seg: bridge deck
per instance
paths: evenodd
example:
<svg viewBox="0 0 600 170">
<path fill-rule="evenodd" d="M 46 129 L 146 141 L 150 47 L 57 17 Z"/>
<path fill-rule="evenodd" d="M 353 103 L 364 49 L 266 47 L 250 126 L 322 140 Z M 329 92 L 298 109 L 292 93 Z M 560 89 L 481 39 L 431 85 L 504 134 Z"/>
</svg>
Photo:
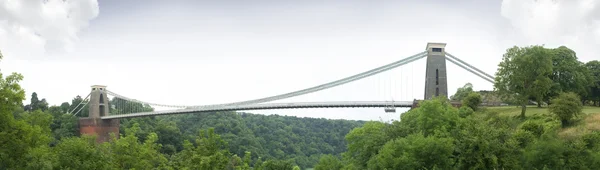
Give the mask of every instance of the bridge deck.
<svg viewBox="0 0 600 170">
<path fill-rule="evenodd" d="M 198 108 L 194 108 L 171 110 L 136 113 L 127 114 L 104 116 L 100 119 L 112 119 L 125 118 L 162 115 L 193 113 L 211 112 L 220 111 L 234 111 L 257 110 L 284 109 L 311 108 L 377 108 L 393 106 L 396 107 L 412 107 L 414 101 L 393 101 L 395 102 L 387 101 L 340 101 L 336 102 L 310 102 L 288 103 L 277 103 L 255 104 L 250 105 L 228 106 L 220 107 Z"/>
</svg>

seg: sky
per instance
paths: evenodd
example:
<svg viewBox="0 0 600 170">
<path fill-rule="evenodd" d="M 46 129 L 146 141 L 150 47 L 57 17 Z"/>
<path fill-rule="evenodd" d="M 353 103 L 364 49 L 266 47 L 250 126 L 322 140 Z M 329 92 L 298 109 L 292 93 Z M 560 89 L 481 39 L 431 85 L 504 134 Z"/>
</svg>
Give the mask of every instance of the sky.
<svg viewBox="0 0 600 170">
<path fill-rule="evenodd" d="M 0 49 L 5 57 L 0 63 L 1 73 L 19 72 L 26 78 L 20 83 L 29 97 L 32 92 L 56 105 L 70 100 L 77 95 L 86 96 L 90 91 L 90 86 L 96 84 L 107 85 L 109 90 L 128 97 L 155 103 L 183 105 L 201 105 L 233 102 L 275 95 L 317 85 L 342 78 L 405 58 L 423 51 L 428 42 L 447 42 L 446 51 L 490 74 L 494 74 L 505 50 L 513 46 L 543 45 L 552 48 L 564 45 L 576 51 L 580 60 L 584 62 L 600 58 L 600 0 L 459 0 L 383 1 L 341 0 L 319 1 L 315 0 L 297 1 L 284 0 L 258 1 L 226 0 L 219 1 L 177 0 L 170 1 L 156 0 L 82 0 L 76 1 L 48 0 L 44 1 L 0 0 Z M 363 101 L 410 101 L 423 98 L 425 61 L 423 59 L 385 73 L 328 90 L 276 102 Z M 385 113 L 380 109 L 311 109 L 248 111 L 253 113 L 356 120 L 397 120 L 405 108 L 395 113 Z M 448 62 L 448 87 L 450 95 L 466 83 L 472 83 L 476 90 L 493 90 L 492 84 Z"/>
</svg>

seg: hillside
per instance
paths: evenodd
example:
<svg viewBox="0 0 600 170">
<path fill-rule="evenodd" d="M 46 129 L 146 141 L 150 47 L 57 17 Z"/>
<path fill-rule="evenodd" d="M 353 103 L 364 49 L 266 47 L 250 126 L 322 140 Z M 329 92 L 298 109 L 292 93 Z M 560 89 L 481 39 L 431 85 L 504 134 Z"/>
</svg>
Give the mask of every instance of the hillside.
<svg viewBox="0 0 600 170">
<path fill-rule="evenodd" d="M 151 118 L 134 118 L 122 121 L 122 131 L 138 123 L 144 133 L 139 133 L 138 136 L 142 142 L 149 132 L 156 132 L 159 138 L 158 143 L 163 145 L 163 153 L 171 154 L 180 151 L 185 139 L 193 141 L 200 130 L 214 128 L 216 134 L 220 135 L 222 139 L 228 143 L 227 147 L 229 151 L 242 157 L 249 151 L 252 155 L 252 159 L 273 160 L 290 160 L 301 167 L 313 167 L 318 161 L 321 155 L 326 154 L 338 155 L 346 151 L 345 135 L 352 129 L 363 125 L 365 121 L 339 120 L 331 120 L 320 118 L 301 118 L 289 116 L 251 114 L 247 113 L 220 112 L 218 113 L 208 113 L 162 116 Z"/>
<path fill-rule="evenodd" d="M 564 139 L 574 139 L 590 133 L 596 131 L 600 131 L 600 107 L 590 106 L 584 106 L 582 112 L 584 113 L 578 117 L 573 121 L 573 125 L 563 128 L 558 131 L 558 136 Z M 512 107 L 493 107 L 487 108 L 487 112 L 493 114 L 497 113 L 502 116 L 517 117 L 520 113 L 520 108 Z M 549 112 L 547 107 L 539 108 L 535 106 L 531 106 L 527 108 L 527 120 L 536 118 L 540 117 L 553 117 L 553 115 Z"/>
</svg>

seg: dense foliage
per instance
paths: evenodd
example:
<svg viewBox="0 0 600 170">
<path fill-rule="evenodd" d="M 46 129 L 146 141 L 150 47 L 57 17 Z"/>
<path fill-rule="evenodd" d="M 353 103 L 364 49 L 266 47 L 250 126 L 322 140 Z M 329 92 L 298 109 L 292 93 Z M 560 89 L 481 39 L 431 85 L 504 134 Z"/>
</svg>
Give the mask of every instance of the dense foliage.
<svg viewBox="0 0 600 170">
<path fill-rule="evenodd" d="M 552 103 L 549 108 L 551 112 L 555 114 L 561 121 L 563 126 L 566 126 L 574 117 L 579 115 L 582 111 L 582 103 L 580 102 L 580 98 L 577 94 L 570 92 L 568 93 L 561 93 L 559 96 L 552 100 Z"/>
<path fill-rule="evenodd" d="M 456 93 L 453 94 L 455 95 L 450 96 L 450 100 L 455 101 L 461 101 L 471 93 L 474 92 L 473 89 L 473 85 L 470 83 L 468 83 L 464 85 L 464 86 L 457 89 Z"/>
<path fill-rule="evenodd" d="M 553 70 L 552 63 L 552 56 L 549 50 L 541 46 L 521 47 L 515 47 L 508 49 L 504 55 L 496 74 L 494 87 L 499 93 L 507 98 L 511 98 L 522 107 L 521 117 L 525 118 L 526 106 L 531 98 L 538 99 L 538 104 L 548 94 L 552 83 L 550 76 Z"/>
<path fill-rule="evenodd" d="M 369 122 L 362 127 L 354 129 L 347 135 L 348 151 L 341 157 L 335 157 L 327 156 L 322 158 L 316 167 L 326 167 L 331 169 L 479 169 L 600 169 L 600 148 L 598 144 L 600 140 L 600 131 L 593 130 L 585 132 L 571 138 L 560 137 L 559 133 L 563 131 L 559 118 L 549 114 L 531 116 L 527 120 L 499 115 L 495 112 L 483 108 L 469 116 L 461 116 L 467 105 L 459 109 L 452 107 L 446 99 L 439 98 L 434 100 L 424 101 L 419 108 L 411 110 L 401 116 L 401 121 L 388 124 Z M 343 167 L 329 165 L 342 162 Z"/>
<path fill-rule="evenodd" d="M 281 160 L 290 160 L 301 167 L 313 167 L 317 162 L 322 154 L 339 154 L 346 151 L 345 136 L 353 128 L 361 126 L 364 122 L 341 120 L 332 120 L 313 118 L 301 118 L 286 116 L 272 115 L 268 116 L 244 113 L 221 112 L 219 113 L 211 113 L 176 115 L 151 118 L 139 118 L 124 120 L 123 127 L 128 127 L 135 123 L 144 124 L 141 139 L 146 133 L 155 132 L 159 135 L 159 143 L 163 145 L 163 153 L 169 154 L 181 150 L 183 140 L 193 140 L 200 129 L 214 128 L 215 133 L 220 135 L 227 144 L 227 150 L 232 153 L 244 157 L 246 152 L 250 152 L 252 161 L 259 159 L 266 160 L 274 159 Z"/>
</svg>

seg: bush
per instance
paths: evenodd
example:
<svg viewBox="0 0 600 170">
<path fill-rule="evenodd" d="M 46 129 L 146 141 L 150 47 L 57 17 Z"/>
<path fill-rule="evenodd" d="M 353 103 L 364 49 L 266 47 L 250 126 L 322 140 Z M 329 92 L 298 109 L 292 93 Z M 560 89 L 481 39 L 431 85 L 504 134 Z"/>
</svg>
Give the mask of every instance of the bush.
<svg viewBox="0 0 600 170">
<path fill-rule="evenodd" d="M 472 115 L 473 111 L 474 113 L 473 109 L 467 106 L 464 106 L 460 107 L 459 111 L 459 115 L 461 118 L 465 118 L 471 115 Z"/>
<path fill-rule="evenodd" d="M 544 132 L 544 125 L 534 121 L 526 121 L 521 125 L 520 129 L 530 132 L 537 137 L 540 137 Z"/>
<path fill-rule="evenodd" d="M 462 100 L 462 105 L 465 106 L 469 107 L 473 110 L 476 111 L 479 105 L 482 101 L 481 95 L 477 93 L 473 92 L 468 95 Z"/>
<path fill-rule="evenodd" d="M 563 127 L 567 125 L 573 118 L 574 117 L 581 113 L 583 108 L 581 101 L 578 95 L 574 93 L 570 92 L 568 93 L 561 93 L 557 98 L 553 99 L 549 108 L 550 112 L 556 115 L 561 121 L 561 123 Z"/>
</svg>

